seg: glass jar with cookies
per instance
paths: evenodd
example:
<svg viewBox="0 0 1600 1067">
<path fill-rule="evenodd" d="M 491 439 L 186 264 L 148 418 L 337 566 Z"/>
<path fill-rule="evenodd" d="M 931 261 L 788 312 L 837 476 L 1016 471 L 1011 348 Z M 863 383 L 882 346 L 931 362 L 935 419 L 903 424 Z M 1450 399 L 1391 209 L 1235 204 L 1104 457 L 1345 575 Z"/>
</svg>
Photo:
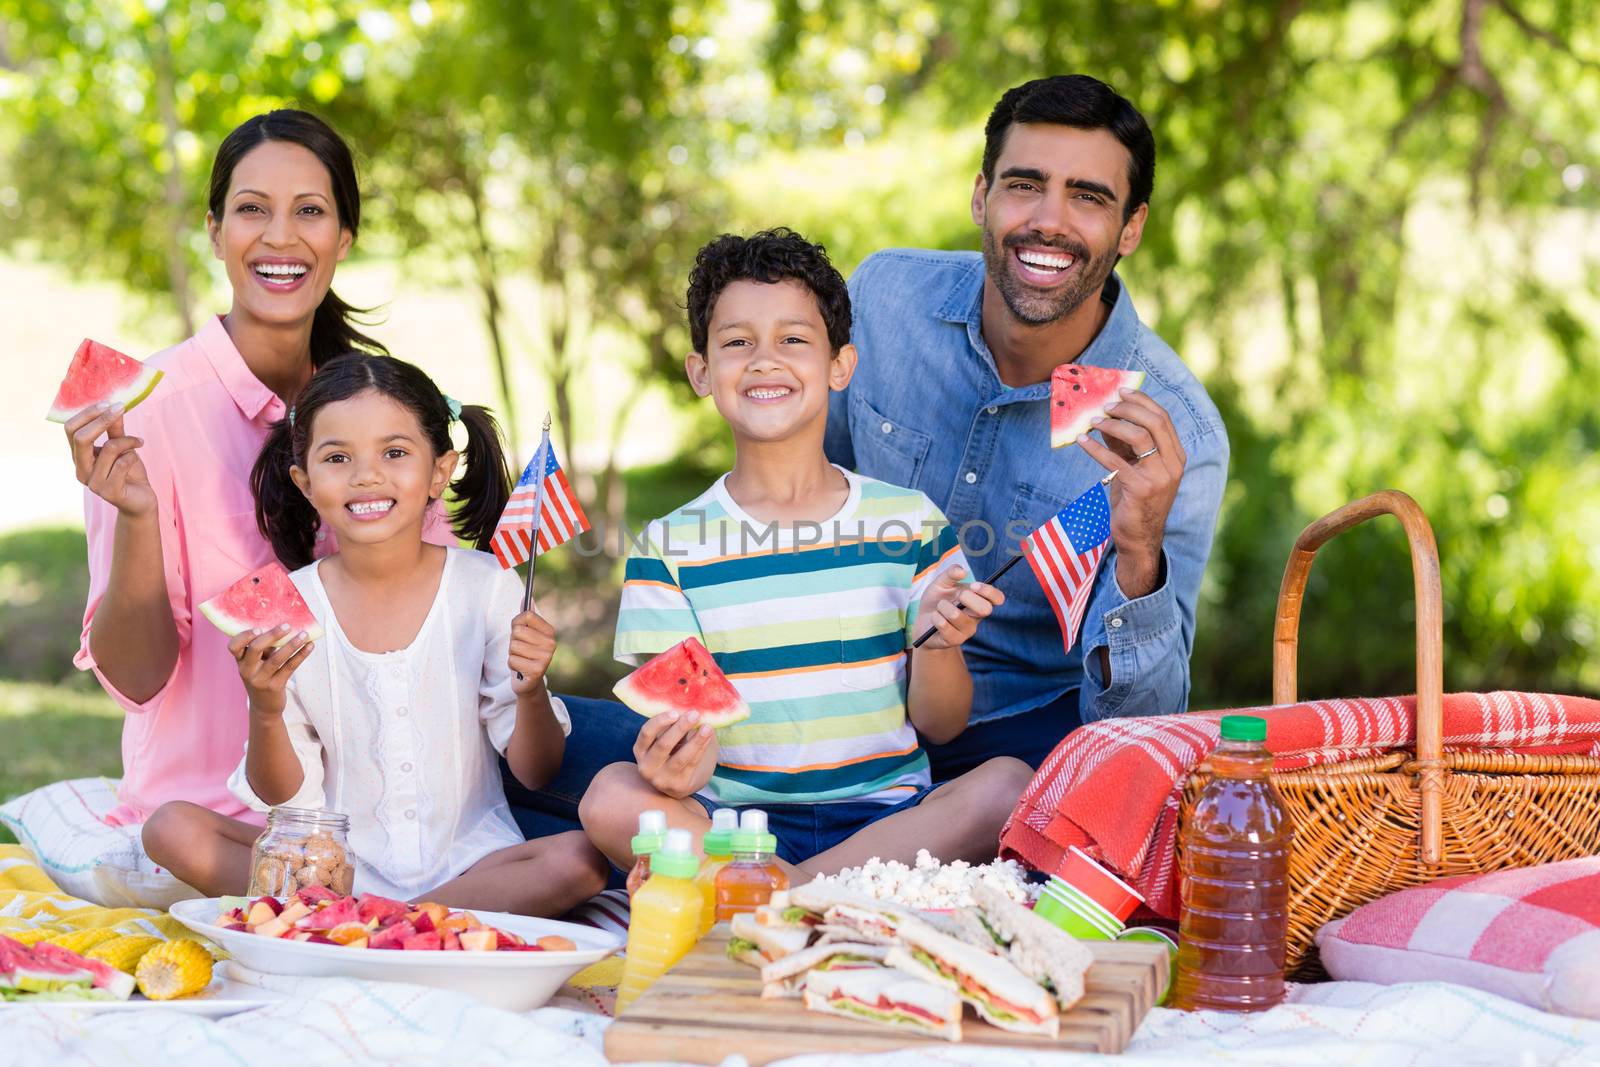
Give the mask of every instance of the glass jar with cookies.
<svg viewBox="0 0 1600 1067">
<path fill-rule="evenodd" d="M 353 891 L 354 859 L 347 842 L 349 817 L 338 812 L 277 806 L 269 814 L 266 830 L 256 839 L 252 851 L 250 897 L 269 896 L 285 900 L 302 888 L 318 885 L 344 897 Z"/>
</svg>

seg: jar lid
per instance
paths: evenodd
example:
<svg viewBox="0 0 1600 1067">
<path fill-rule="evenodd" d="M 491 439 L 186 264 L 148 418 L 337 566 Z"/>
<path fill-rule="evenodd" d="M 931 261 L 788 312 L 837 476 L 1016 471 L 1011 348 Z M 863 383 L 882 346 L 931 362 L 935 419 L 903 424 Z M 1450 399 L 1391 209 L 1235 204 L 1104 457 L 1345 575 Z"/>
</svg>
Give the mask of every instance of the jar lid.
<svg viewBox="0 0 1600 1067">
<path fill-rule="evenodd" d="M 1229 715 L 1220 719 L 1220 734 L 1223 741 L 1246 741 L 1265 742 L 1267 734 L 1267 722 L 1259 716 Z"/>
<path fill-rule="evenodd" d="M 290 828 L 323 829 L 339 832 L 347 832 L 349 825 L 349 816 L 343 813 L 331 810 L 302 808 L 286 806 L 278 806 L 271 809 L 268 814 L 268 826 L 285 826 Z"/>
</svg>

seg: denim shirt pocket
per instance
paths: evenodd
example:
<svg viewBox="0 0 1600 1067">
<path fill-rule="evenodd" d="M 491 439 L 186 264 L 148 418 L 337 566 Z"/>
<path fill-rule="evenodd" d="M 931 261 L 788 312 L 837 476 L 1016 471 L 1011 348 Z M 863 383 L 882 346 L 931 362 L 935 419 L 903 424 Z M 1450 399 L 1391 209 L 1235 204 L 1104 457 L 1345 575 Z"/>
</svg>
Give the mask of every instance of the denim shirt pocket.
<svg viewBox="0 0 1600 1067">
<path fill-rule="evenodd" d="M 886 416 L 869 403 L 862 392 L 851 390 L 852 422 L 857 429 L 853 437 L 858 472 L 872 478 L 903 487 L 914 487 L 932 442 L 932 437 Z"/>
</svg>

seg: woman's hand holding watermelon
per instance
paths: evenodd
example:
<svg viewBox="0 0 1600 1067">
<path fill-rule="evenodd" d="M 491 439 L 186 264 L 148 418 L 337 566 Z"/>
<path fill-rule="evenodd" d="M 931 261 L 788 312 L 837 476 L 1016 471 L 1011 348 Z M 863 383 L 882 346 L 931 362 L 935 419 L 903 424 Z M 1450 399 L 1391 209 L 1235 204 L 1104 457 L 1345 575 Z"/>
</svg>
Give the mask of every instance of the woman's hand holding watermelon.
<svg viewBox="0 0 1600 1067">
<path fill-rule="evenodd" d="M 144 444 L 142 439 L 125 435 L 122 420 L 123 408 L 120 404 L 104 409 L 93 407 L 79 413 L 65 423 L 65 431 L 72 449 L 75 471 L 79 481 L 125 516 L 135 518 L 155 514 L 157 501 L 137 449 Z M 95 444 L 102 435 L 108 437 L 104 444 Z"/>
<path fill-rule="evenodd" d="M 679 799 L 693 795 L 709 782 L 720 752 L 714 729 L 700 722 L 698 714 L 691 712 L 680 716 L 677 712 L 666 712 L 646 719 L 635 742 L 634 755 L 641 777 L 660 793 Z"/>
</svg>

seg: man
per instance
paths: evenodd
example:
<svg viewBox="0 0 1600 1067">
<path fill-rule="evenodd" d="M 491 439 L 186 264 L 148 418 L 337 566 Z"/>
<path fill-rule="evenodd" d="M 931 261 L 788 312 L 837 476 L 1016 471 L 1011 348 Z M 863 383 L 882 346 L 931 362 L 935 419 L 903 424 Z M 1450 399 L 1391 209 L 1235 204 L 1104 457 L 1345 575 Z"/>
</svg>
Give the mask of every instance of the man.
<svg viewBox="0 0 1600 1067">
<path fill-rule="evenodd" d="M 924 491 L 958 528 L 977 579 L 984 579 L 1018 549 L 1016 542 L 1110 471 L 1111 536 L 1075 646 L 1066 653 L 1056 618 L 1036 581 L 1015 571 L 1003 584 L 1008 601 L 965 648 L 974 686 L 973 725 L 951 744 L 930 746 L 934 781 L 950 780 L 996 755 L 1016 756 L 1035 766 L 1077 724 L 1109 716 L 1176 713 L 1186 708 L 1197 596 L 1226 480 L 1228 442 L 1219 414 L 1195 377 L 1168 346 L 1142 323 L 1114 267 L 1138 248 L 1149 209 L 1155 158 L 1154 137 L 1134 106 L 1096 79 L 1076 74 L 1034 80 L 1005 92 L 988 119 L 983 163 L 972 193 L 971 216 L 982 231 L 982 253 L 885 250 L 865 259 L 850 281 L 859 369 L 847 392 L 833 395 L 827 439 L 829 459 L 869 476 Z M 1144 387 L 1111 407 L 1092 435 L 1056 452 L 1050 449 L 1049 380 L 1055 366 L 1072 363 L 1145 372 Z"/>
</svg>

